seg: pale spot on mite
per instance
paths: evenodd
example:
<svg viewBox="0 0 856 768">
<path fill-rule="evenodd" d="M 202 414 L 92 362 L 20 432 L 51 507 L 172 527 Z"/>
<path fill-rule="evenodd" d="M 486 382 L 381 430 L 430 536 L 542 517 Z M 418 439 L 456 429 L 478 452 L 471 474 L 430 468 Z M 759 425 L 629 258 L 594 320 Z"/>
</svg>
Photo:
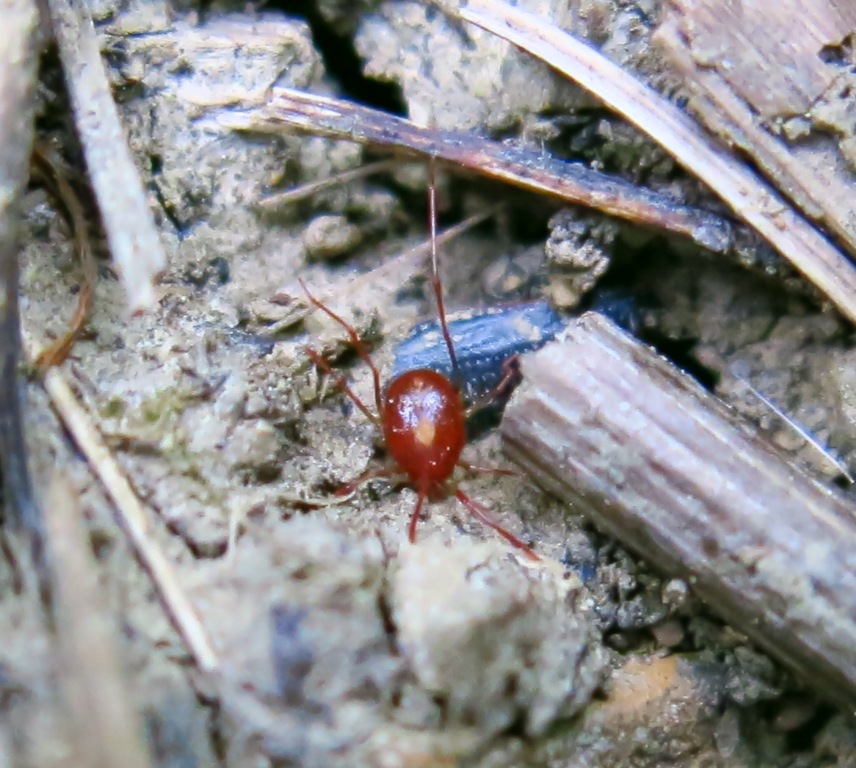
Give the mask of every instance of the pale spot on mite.
<svg viewBox="0 0 856 768">
<path fill-rule="evenodd" d="M 436 433 L 436 426 L 428 419 L 420 419 L 414 431 L 417 441 L 426 446 L 432 445 L 434 441 Z"/>
</svg>

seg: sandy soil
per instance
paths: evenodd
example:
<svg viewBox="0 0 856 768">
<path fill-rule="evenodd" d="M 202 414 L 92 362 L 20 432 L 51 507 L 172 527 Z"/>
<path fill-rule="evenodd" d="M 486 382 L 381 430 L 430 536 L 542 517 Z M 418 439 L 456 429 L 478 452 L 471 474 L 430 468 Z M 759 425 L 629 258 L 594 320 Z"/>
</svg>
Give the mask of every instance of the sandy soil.
<svg viewBox="0 0 856 768">
<path fill-rule="evenodd" d="M 423 281 L 352 281 L 425 237 L 424 171 L 407 167 L 330 190 L 287 210 L 261 213 L 257 202 L 272 191 L 323 178 L 365 162 L 363 149 L 316 138 L 265 138 L 229 133 L 200 102 L 222 93 L 259 94 L 273 82 L 342 95 L 342 83 L 324 59 L 307 25 L 270 4 L 256 12 L 239 4 L 93 3 L 121 112 L 170 256 L 156 312 L 128 318 L 119 285 L 103 261 L 89 331 L 68 365 L 76 387 L 152 515 L 153 534 L 171 558 L 223 661 L 221 682 L 201 681 L 111 515 L 111 507 L 57 424 L 42 391 L 31 386 L 31 447 L 37 479 L 63 465 L 83 496 L 106 599 L 119 629 L 128 693 L 141 713 L 154 765 L 288 766 L 797 766 L 856 765 L 856 730 L 694 601 L 685 584 L 661 577 L 520 476 L 467 479 L 466 490 L 546 557 L 543 567 L 525 563 L 450 499 L 431 504 L 415 547 L 405 541 L 415 493 L 373 482 L 343 502 L 331 493 L 375 460 L 373 427 L 310 365 L 305 343 L 337 358 L 359 396 L 371 401 L 370 372 L 349 354 L 340 329 L 321 317 L 272 333 L 303 278 L 372 341 L 380 368 L 389 371 L 395 341 L 433 310 Z M 830 481 L 840 474 L 751 392 L 750 383 L 852 466 L 856 453 L 856 381 L 849 327 L 803 292 L 652 233 L 509 192 L 514 208 L 445 249 L 443 272 L 453 310 L 544 291 L 564 309 L 607 289 L 631 304 L 641 333 L 769 431 L 772 441 Z M 362 56 L 366 76 L 397 82 L 413 120 L 515 138 L 712 208 L 718 204 L 661 152 L 573 86 L 485 33 L 465 32 L 418 2 L 346 3 L 319 0 L 316 23 L 338 32 Z M 55 690 L 62 666 L 53 655 L 38 607 L 5 588 L 0 591 L 0 765 L 68 765 L 72 740 Z M 80 282 L 67 229 L 41 189 L 27 198 L 22 302 L 26 325 L 46 337 L 62 332 Z M 658 3 L 596 0 L 574 4 L 564 23 L 658 87 L 670 82 L 649 37 L 658 20 Z M 466 177 L 441 180 L 442 220 L 453 222 L 507 191 Z M 77 157 L 55 87 L 45 90 L 43 135 L 58 141 L 72 162 Z M 490 431 L 466 450 L 475 464 L 503 465 L 498 437 Z M 534 0 L 527 4 L 547 15 L 566 4 Z M 15 576 L 1 564 L 4 587 Z"/>
</svg>

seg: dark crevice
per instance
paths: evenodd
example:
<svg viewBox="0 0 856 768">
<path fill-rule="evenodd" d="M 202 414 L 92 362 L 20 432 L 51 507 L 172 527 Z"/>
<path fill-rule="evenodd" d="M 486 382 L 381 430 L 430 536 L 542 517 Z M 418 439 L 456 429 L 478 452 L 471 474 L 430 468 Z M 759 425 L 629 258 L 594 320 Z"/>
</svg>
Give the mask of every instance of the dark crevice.
<svg viewBox="0 0 856 768">
<path fill-rule="evenodd" d="M 265 8 L 279 10 L 305 21 L 309 26 L 315 45 L 321 56 L 328 74 L 338 82 L 344 96 L 366 105 L 402 116 L 407 114 L 406 104 L 400 87 L 397 83 L 383 82 L 366 77 L 363 73 L 362 61 L 357 52 L 351 37 L 337 33 L 323 18 L 313 0 L 273 0 Z"/>
<path fill-rule="evenodd" d="M 163 194 L 159 186 L 155 183 L 149 187 L 158 203 L 159 211 L 167 221 L 169 221 L 179 239 L 183 239 L 187 228 L 179 219 L 176 215 L 174 210 Z M 156 210 L 156 218 L 158 212 Z"/>
</svg>

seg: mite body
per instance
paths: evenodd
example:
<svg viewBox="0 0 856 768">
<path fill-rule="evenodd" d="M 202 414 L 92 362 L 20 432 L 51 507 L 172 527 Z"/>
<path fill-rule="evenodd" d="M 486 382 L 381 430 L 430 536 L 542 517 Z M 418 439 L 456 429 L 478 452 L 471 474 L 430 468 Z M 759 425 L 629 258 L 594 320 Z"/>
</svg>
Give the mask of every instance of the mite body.
<svg viewBox="0 0 856 768">
<path fill-rule="evenodd" d="M 415 487 L 428 482 L 426 493 L 430 493 L 432 486 L 451 476 L 458 463 L 466 440 L 465 413 L 459 392 L 446 375 L 427 369 L 417 369 L 404 372 L 393 378 L 385 393 L 383 403 L 383 422 L 385 442 L 391 456 Z"/>
<path fill-rule="evenodd" d="M 333 377 L 337 385 L 381 432 L 389 460 L 383 467 L 370 470 L 350 484 L 351 488 L 366 480 L 379 477 L 402 478 L 417 491 L 417 501 L 408 526 L 409 539 L 415 542 L 417 525 L 426 500 L 453 495 L 476 517 L 533 560 L 538 558 L 531 548 L 492 519 L 489 511 L 462 491 L 451 478 L 458 466 L 469 472 L 476 471 L 460 457 L 466 442 L 467 413 L 460 387 L 462 376 L 454 342 L 446 318 L 438 266 L 436 243 L 436 196 L 432 166 L 429 187 L 429 211 L 432 259 L 431 279 L 438 310 L 437 332 L 445 349 L 445 365 L 438 370 L 423 366 L 398 370 L 384 391 L 381 387 L 380 374 L 356 330 L 311 294 L 305 284 L 301 283 L 310 303 L 340 325 L 347 333 L 355 349 L 372 373 L 374 389 L 375 411 L 369 408 L 353 391 L 342 376 L 334 371 L 322 355 L 310 347 L 305 350 L 318 367 Z M 503 388 L 503 380 L 501 376 L 496 387 Z"/>
</svg>

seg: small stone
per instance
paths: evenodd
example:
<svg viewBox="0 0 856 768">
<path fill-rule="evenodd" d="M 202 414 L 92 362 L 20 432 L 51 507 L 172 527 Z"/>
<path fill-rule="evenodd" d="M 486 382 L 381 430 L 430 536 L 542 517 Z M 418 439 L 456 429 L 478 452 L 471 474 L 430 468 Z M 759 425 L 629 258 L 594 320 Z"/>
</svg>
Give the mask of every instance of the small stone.
<svg viewBox="0 0 856 768">
<path fill-rule="evenodd" d="M 670 609 L 675 610 L 683 606 L 687 601 L 689 597 L 689 588 L 686 582 L 681 579 L 671 579 L 664 584 L 662 588 L 661 598 L 664 605 Z"/>
<path fill-rule="evenodd" d="M 248 393 L 244 409 L 244 415 L 249 418 L 261 416 L 270 408 L 270 404 L 261 392 L 257 391 L 252 391 Z"/>
<path fill-rule="evenodd" d="M 817 709 L 817 703 L 811 696 L 802 695 L 798 696 L 785 697 L 782 705 L 772 722 L 773 730 L 782 733 L 787 733 L 799 729 L 815 716 Z"/>
<path fill-rule="evenodd" d="M 729 707 L 722 716 L 716 726 L 714 732 L 714 740 L 719 754 L 724 758 L 729 759 L 733 757 L 740 743 L 740 728 L 739 715 L 737 709 L 733 707 Z"/>
<path fill-rule="evenodd" d="M 281 447 L 280 436 L 276 429 L 266 421 L 261 419 L 243 421 L 234 428 L 226 448 L 227 460 L 234 469 L 243 470 L 248 469 L 257 472 L 264 471 L 278 464 L 279 460 Z"/>
<path fill-rule="evenodd" d="M 668 620 L 652 628 L 652 633 L 660 646 L 668 648 L 672 648 L 677 646 L 684 640 L 685 631 L 682 622 L 675 620 Z"/>
<path fill-rule="evenodd" d="M 782 133 L 789 142 L 796 142 L 810 135 L 812 127 L 811 120 L 803 115 L 798 115 L 783 122 L 782 127 Z"/>
<path fill-rule="evenodd" d="M 359 245 L 362 239 L 361 230 L 355 225 L 349 222 L 346 217 L 339 215 L 321 215 L 310 221 L 303 235 L 303 241 L 309 258 L 315 260 L 328 260 L 337 258 L 352 250 Z"/>
</svg>

